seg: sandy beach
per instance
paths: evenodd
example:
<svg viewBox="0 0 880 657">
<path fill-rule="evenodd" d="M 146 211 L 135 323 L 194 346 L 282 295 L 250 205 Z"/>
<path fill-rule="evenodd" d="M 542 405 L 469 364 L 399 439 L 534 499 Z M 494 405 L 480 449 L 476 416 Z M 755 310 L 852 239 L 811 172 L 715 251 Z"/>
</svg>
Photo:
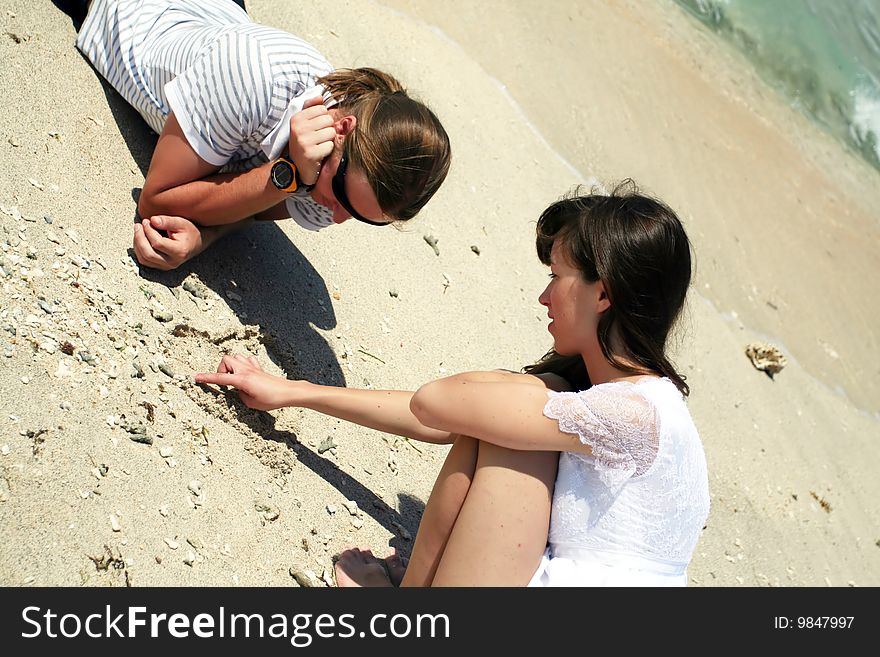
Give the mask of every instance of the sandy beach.
<svg viewBox="0 0 880 657">
<path fill-rule="evenodd" d="M 426 380 L 464 370 L 521 367 L 543 354 L 551 343 L 539 297 L 547 274 L 534 255 L 534 221 L 544 207 L 573 187 L 630 178 L 680 212 L 697 255 L 695 283 L 673 353 L 691 388 L 690 404 L 709 462 L 712 511 L 688 573 L 693 586 L 880 586 L 880 344 L 880 298 L 875 289 L 880 266 L 880 175 L 797 113 L 671 1 L 526 1 L 328 0 L 316 3 L 247 0 L 252 18 L 310 40 L 336 66 L 372 66 L 389 71 L 437 112 L 453 140 L 453 165 L 445 186 L 409 226 L 392 234 L 352 222 L 311 234 L 291 222 L 257 226 L 227 239 L 174 273 L 139 270 L 130 252 L 135 206 L 156 136 L 75 50 L 72 22 L 48 0 L 1 0 L 0 5 L 0 350 L 0 584 L 8 586 L 297 586 L 291 572 L 307 573 L 316 586 L 332 585 L 332 556 L 351 545 L 407 553 L 446 448 L 416 443 L 294 408 L 264 414 L 246 409 L 236 397 L 191 384 L 192 373 L 213 370 L 225 352 L 254 353 L 271 372 L 333 385 L 413 390 Z M 779 346 L 789 364 L 772 379 L 754 368 L 743 352 L 755 340 Z M 437 238 L 437 254 L 424 237 Z"/>
</svg>

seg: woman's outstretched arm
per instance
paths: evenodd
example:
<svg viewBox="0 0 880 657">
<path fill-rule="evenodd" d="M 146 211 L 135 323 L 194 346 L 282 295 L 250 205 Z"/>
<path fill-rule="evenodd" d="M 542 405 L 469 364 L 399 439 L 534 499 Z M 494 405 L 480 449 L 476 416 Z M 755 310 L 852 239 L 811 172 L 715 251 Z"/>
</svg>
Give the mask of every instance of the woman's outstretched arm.
<svg viewBox="0 0 880 657">
<path fill-rule="evenodd" d="M 271 410 L 288 406 L 306 408 L 377 430 L 426 442 L 444 444 L 453 442 L 449 432 L 441 431 L 425 426 L 418 421 L 409 409 L 412 391 L 354 389 L 319 385 L 300 380 L 290 380 L 272 375 L 262 370 L 256 358 L 229 355 L 223 357 L 216 373 L 201 373 L 195 375 L 195 382 L 236 387 L 242 400 L 248 407 L 260 410 Z"/>
<path fill-rule="evenodd" d="M 427 426 L 418 420 L 410 409 L 413 392 L 409 391 L 356 389 L 317 385 L 306 381 L 285 379 L 265 372 L 254 357 L 228 355 L 223 357 L 216 373 L 195 374 L 195 382 L 235 387 L 247 407 L 263 410 L 271 410 L 287 406 L 306 408 L 377 430 L 430 443 L 447 444 L 454 440 L 451 432 Z M 466 375 L 482 381 L 508 381 L 515 377 L 520 388 L 524 383 L 543 391 L 545 386 L 557 388 L 564 384 L 549 375 L 546 381 L 538 377 L 500 372 L 474 372 Z"/>
</svg>

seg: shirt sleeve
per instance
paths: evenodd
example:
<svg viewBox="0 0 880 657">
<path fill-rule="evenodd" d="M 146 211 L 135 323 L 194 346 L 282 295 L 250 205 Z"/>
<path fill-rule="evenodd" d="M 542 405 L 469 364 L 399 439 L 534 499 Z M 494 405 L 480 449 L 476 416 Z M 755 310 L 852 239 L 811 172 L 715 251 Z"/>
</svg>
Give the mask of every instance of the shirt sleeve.
<svg viewBox="0 0 880 657">
<path fill-rule="evenodd" d="M 317 231 L 333 224 L 332 218 L 332 214 L 329 209 L 322 206 L 313 201 L 307 194 L 301 194 L 297 193 L 288 197 L 285 202 L 286 207 L 290 217 L 299 225 L 304 228 L 311 231 Z"/>
<path fill-rule="evenodd" d="M 658 446 L 658 426 L 655 406 L 633 389 L 615 386 L 601 385 L 579 392 L 562 392 L 548 391 L 548 400 L 544 408 L 544 415 L 558 422 L 560 431 L 578 436 L 581 442 L 591 448 L 593 457 L 592 462 L 602 482 L 610 488 L 617 488 L 634 476 L 644 473 L 656 457 Z"/>
<path fill-rule="evenodd" d="M 262 129 L 270 112 L 273 87 L 271 68 L 262 55 L 258 44 L 231 31 L 221 38 L 186 70 L 164 86 L 168 103 L 191 147 L 204 160 L 216 166 L 224 166 L 249 137 Z"/>
</svg>

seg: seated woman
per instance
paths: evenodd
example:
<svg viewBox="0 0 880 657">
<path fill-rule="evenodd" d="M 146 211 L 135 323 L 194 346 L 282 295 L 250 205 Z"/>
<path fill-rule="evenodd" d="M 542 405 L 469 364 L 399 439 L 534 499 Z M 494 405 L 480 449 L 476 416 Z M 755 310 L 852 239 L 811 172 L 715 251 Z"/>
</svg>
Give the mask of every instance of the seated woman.
<svg viewBox="0 0 880 657">
<path fill-rule="evenodd" d="M 411 392 L 341 389 L 281 379 L 263 372 L 254 358 L 224 356 L 215 374 L 196 374 L 196 382 L 234 386 L 247 406 L 265 410 L 288 406 L 304 407 L 373 428 L 429 442 L 453 444 L 427 503 L 406 572 L 396 557 L 384 564 L 367 550 L 346 550 L 336 563 L 338 585 L 392 585 L 386 567 L 403 586 L 531 585 L 540 586 L 686 586 L 686 570 L 710 510 L 707 469 L 703 447 L 684 400 L 690 389 L 664 353 L 670 332 L 681 312 L 691 277 L 690 243 L 674 211 L 624 185 L 609 195 L 594 194 L 563 199 L 546 209 L 536 225 L 539 260 L 550 267 L 550 282 L 538 300 L 547 307 L 554 350 L 526 373 L 472 372 L 440 379 Z"/>
</svg>

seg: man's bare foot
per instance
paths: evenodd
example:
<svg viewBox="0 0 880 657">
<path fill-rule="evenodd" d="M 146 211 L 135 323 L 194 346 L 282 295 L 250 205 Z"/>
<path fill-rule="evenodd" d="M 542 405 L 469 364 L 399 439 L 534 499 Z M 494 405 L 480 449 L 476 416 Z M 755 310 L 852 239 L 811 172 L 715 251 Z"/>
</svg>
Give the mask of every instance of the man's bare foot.
<svg viewBox="0 0 880 657">
<path fill-rule="evenodd" d="M 385 567 L 381 561 L 373 555 L 370 549 L 351 548 L 341 553 L 338 557 L 335 567 L 337 587 L 389 587 L 393 586 Z"/>
</svg>

